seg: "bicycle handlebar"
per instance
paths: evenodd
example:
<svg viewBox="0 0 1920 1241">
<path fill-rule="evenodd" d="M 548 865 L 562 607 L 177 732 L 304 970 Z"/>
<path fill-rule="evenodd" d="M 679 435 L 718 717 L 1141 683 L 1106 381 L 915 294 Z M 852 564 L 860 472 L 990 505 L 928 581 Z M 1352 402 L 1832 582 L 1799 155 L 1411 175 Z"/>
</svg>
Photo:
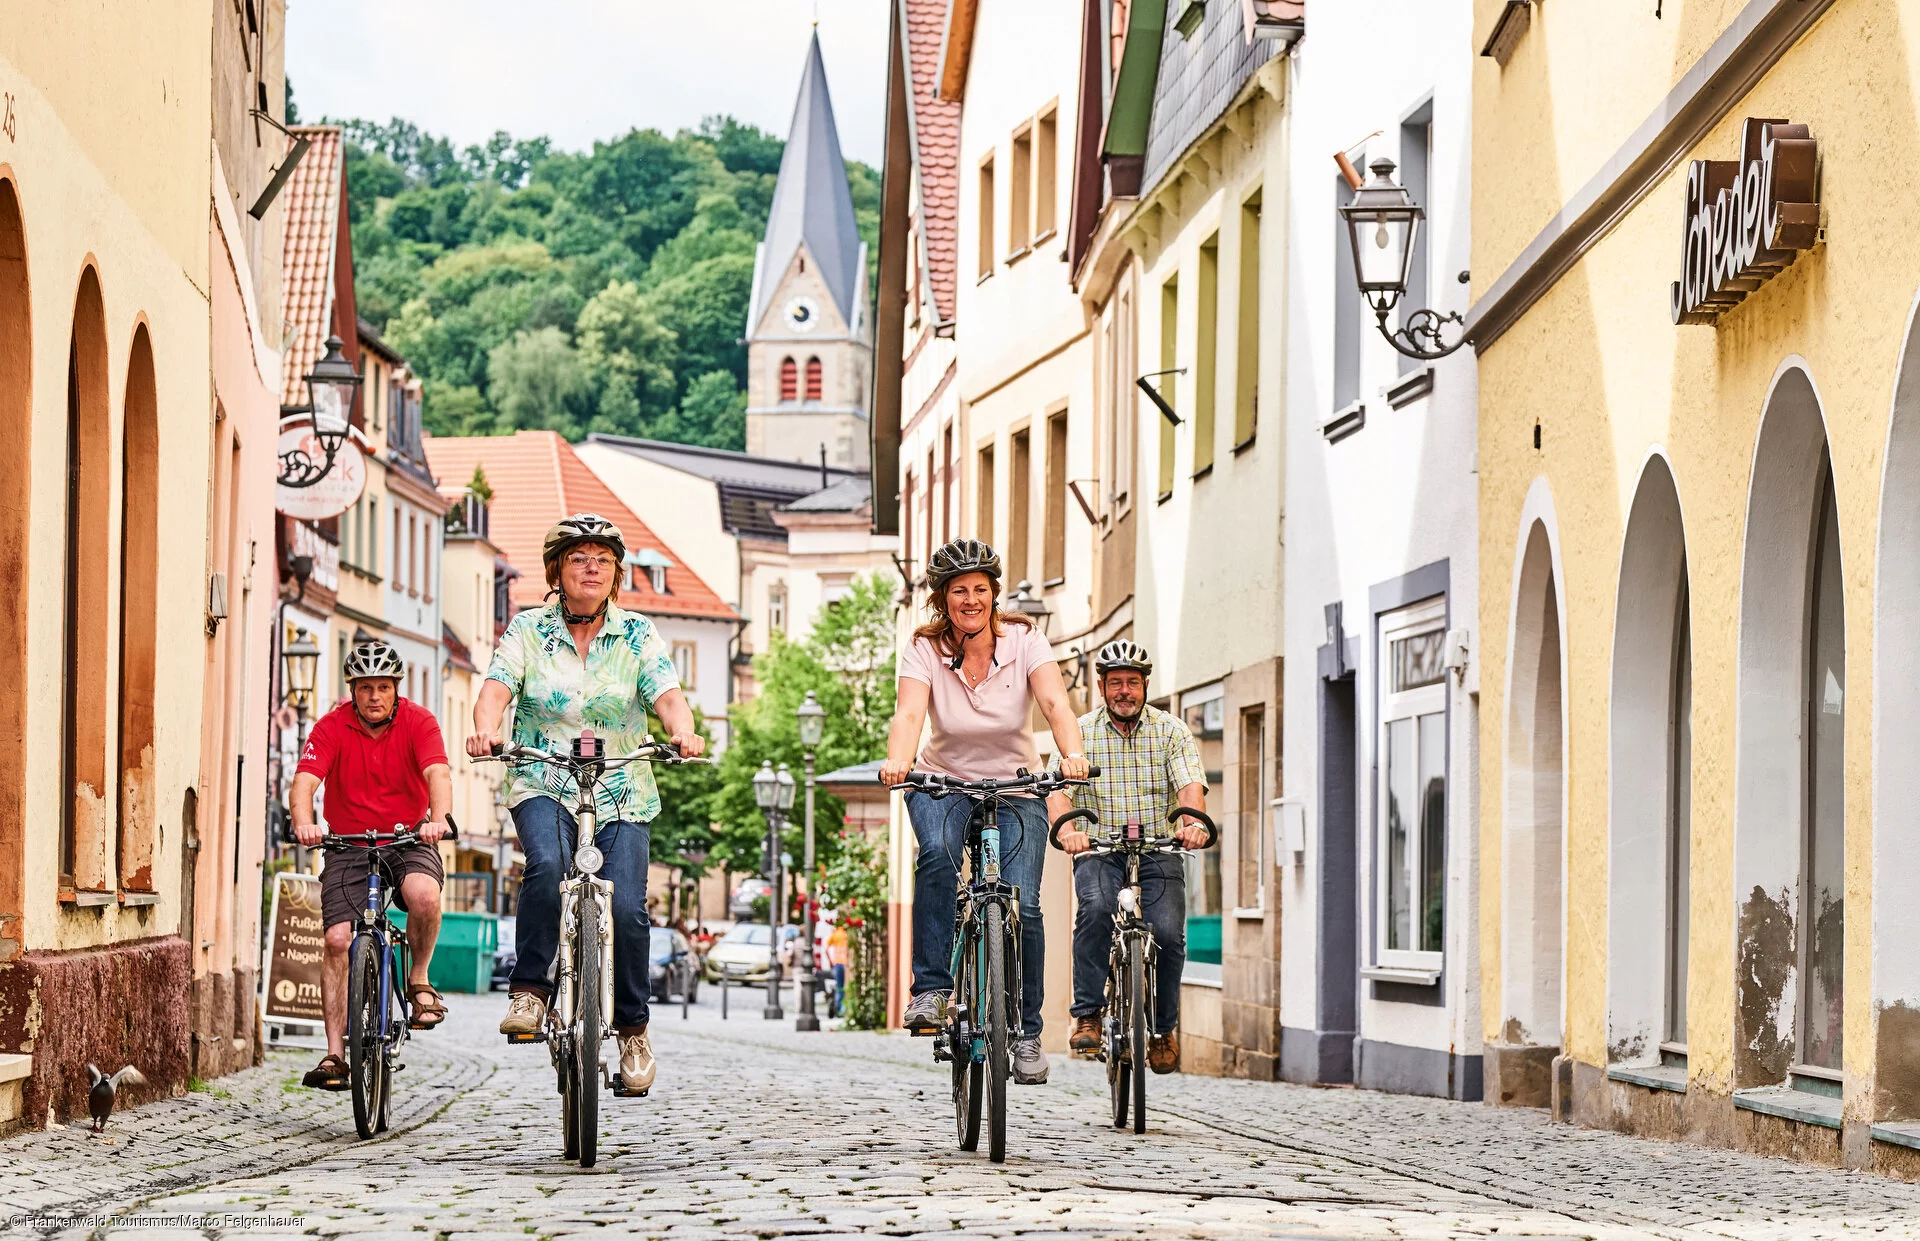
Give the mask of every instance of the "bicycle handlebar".
<svg viewBox="0 0 1920 1241">
<path fill-rule="evenodd" d="M 1085 786 L 1091 778 L 1101 775 L 1098 766 L 1090 766 L 1087 779 L 1069 779 L 1056 772 L 1029 773 L 1022 769 L 1015 777 L 973 781 L 931 772 L 909 772 L 900 785 L 894 786 L 894 791 L 905 789 L 919 790 L 937 798 L 953 794 L 976 797 L 983 797 L 1006 793 L 1031 793 L 1043 795 L 1070 786 Z"/>
<path fill-rule="evenodd" d="M 1208 830 L 1208 837 L 1202 849 L 1211 848 L 1217 843 L 1218 830 L 1211 818 L 1202 811 L 1183 806 L 1177 806 L 1168 814 L 1166 822 L 1172 824 L 1181 817 L 1193 818 Z M 1056 848 L 1062 848 L 1059 842 L 1059 834 L 1068 823 L 1081 818 L 1091 825 L 1097 825 L 1099 820 L 1090 808 L 1078 808 L 1067 812 L 1054 821 L 1049 836 L 1050 843 Z M 1155 837 L 1145 843 L 1154 843 L 1157 851 L 1169 852 L 1186 846 L 1169 846 L 1165 843 L 1172 837 Z M 1086 851 L 1095 854 L 1112 853 L 1114 846 L 1110 843 Z"/>
<path fill-rule="evenodd" d="M 683 756 L 672 742 L 655 742 L 650 738 L 626 756 L 580 759 L 564 753 L 552 753 L 522 746 L 506 747 L 496 744 L 488 756 L 473 758 L 475 762 L 497 761 L 509 765 L 520 763 L 540 763 L 572 769 L 613 767 L 641 761 L 666 765 L 712 765 L 713 759 Z"/>
</svg>

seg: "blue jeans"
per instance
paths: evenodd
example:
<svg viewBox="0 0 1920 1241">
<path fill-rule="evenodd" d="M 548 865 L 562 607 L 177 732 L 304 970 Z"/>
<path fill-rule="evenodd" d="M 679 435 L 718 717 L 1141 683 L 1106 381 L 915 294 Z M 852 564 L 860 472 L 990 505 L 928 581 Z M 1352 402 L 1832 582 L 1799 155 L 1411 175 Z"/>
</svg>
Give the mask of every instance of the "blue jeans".
<svg viewBox="0 0 1920 1241">
<path fill-rule="evenodd" d="M 517 913 L 516 964 L 509 981 L 512 990 L 534 990 L 550 997 L 554 986 L 548 977 L 559 943 L 560 883 L 568 871 L 576 832 L 575 816 L 555 799 L 539 796 L 511 809 L 525 861 Z M 617 821 L 598 825 L 595 842 L 606 857 L 600 875 L 612 883 L 614 986 L 613 1027 L 629 1033 L 648 1024 L 651 921 L 645 908 L 651 831 L 646 823 Z"/>
<path fill-rule="evenodd" d="M 1125 881 L 1125 859 L 1115 855 L 1076 858 L 1074 866 L 1074 882 L 1078 906 L 1074 930 L 1074 999 L 1069 1011 L 1075 1017 L 1097 1015 L 1104 1007 L 1118 894 Z M 1154 855 L 1142 859 L 1139 875 L 1144 918 L 1152 931 L 1157 948 L 1154 1032 L 1164 1035 L 1177 1029 L 1180 1004 L 1180 985 L 1186 957 L 1185 926 L 1184 864 L 1178 855 Z"/>
<path fill-rule="evenodd" d="M 918 841 L 913 910 L 913 995 L 954 989 L 950 958 L 954 940 L 959 864 L 965 856 L 966 827 L 979 804 L 961 795 L 938 799 L 917 791 L 907 794 L 907 809 Z M 1039 895 L 1049 830 L 1044 805 L 1035 798 L 1011 797 L 999 803 L 1001 877 L 1017 889 L 1021 927 L 1022 1037 L 1035 1038 L 1041 1033 L 1045 940 Z"/>
</svg>

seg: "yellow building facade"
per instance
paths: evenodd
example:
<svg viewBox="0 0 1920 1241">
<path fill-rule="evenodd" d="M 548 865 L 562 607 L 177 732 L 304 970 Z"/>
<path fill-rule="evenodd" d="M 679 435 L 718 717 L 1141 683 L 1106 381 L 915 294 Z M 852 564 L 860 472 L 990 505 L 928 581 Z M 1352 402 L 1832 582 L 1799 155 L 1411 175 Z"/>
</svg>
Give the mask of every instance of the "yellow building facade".
<svg viewBox="0 0 1920 1241">
<path fill-rule="evenodd" d="M 1914 632 L 1920 625 L 1920 348 L 1913 331 L 1920 262 L 1907 189 L 1920 151 L 1920 5 L 1896 0 L 1668 0 L 1662 10 L 1477 0 L 1471 333 L 1479 355 L 1482 1018 L 1489 1102 L 1550 1104 L 1563 1120 L 1909 1174 L 1920 1171 L 1920 960 L 1911 948 L 1920 853 L 1909 810 L 1920 709 Z"/>
<path fill-rule="evenodd" d="M 0 1124 L 43 1124 L 84 1111 L 87 1062 L 139 1064 L 150 1083 L 135 1101 L 183 1090 L 190 1073 L 212 1076 L 252 1062 L 256 1046 L 252 993 L 263 842 L 266 610 L 272 583 L 272 464 L 279 378 L 277 208 L 248 216 L 285 144 L 271 128 L 241 122 L 256 100 L 281 100 L 281 4 L 228 8 L 175 1 L 125 9 L 45 9 L 11 15 L 0 35 L 0 435 L 12 450 L 0 492 L 0 792 Z"/>
</svg>

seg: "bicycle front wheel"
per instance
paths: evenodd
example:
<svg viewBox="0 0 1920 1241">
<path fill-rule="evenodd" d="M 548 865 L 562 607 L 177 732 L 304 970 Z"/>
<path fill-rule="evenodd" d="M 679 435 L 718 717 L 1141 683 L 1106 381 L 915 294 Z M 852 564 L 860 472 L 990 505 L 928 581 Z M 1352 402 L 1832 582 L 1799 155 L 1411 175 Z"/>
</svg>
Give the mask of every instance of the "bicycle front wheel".
<svg viewBox="0 0 1920 1241">
<path fill-rule="evenodd" d="M 579 903 L 580 925 L 577 940 L 578 1017 L 575 1062 L 575 1120 L 580 1167 L 593 1167 L 597 1157 L 598 1095 L 601 1069 L 600 1054 L 604 1015 L 601 1011 L 601 977 L 602 935 L 596 902 L 584 895 Z"/>
<path fill-rule="evenodd" d="M 985 1078 L 990 1161 L 1005 1162 L 1011 1042 L 1009 1035 L 1009 1012 L 1007 942 L 1003 909 L 998 903 L 988 903 L 985 913 L 985 978 L 984 982 L 986 1051 Z"/>
<path fill-rule="evenodd" d="M 1146 952 L 1140 937 L 1130 938 L 1128 954 L 1129 984 L 1132 999 L 1130 1048 L 1133 1102 L 1133 1129 L 1136 1134 L 1144 1134 L 1146 1130 L 1145 1100 L 1148 1064 L 1148 1041 L 1147 1014 L 1149 1002 L 1145 964 Z"/>
<path fill-rule="evenodd" d="M 1113 1127 L 1120 1129 L 1127 1125 L 1129 1115 L 1131 1075 L 1127 1044 L 1131 1010 L 1127 988 L 1129 974 L 1124 950 L 1117 944 L 1110 955 L 1106 1009 L 1103 1017 L 1102 1028 L 1107 1074 L 1109 1080 Z"/>
<path fill-rule="evenodd" d="M 350 1082 L 356 1129 L 363 1139 L 374 1137 L 382 1109 L 385 1079 L 384 1066 L 384 1034 L 380 1021 L 380 960 L 372 937 L 364 934 L 355 938 L 351 949 L 348 976 L 348 1004 L 346 1036 Z"/>
<path fill-rule="evenodd" d="M 972 1058 L 972 1041 L 980 1010 L 980 949 L 970 928 L 962 927 L 963 949 L 960 954 L 961 974 L 956 980 L 955 1003 L 950 1008 L 948 1034 L 959 1149 L 970 1152 L 977 1150 L 983 1101 L 983 1065 Z M 962 1023 L 955 1014 L 968 1013 L 969 1023 Z"/>
</svg>

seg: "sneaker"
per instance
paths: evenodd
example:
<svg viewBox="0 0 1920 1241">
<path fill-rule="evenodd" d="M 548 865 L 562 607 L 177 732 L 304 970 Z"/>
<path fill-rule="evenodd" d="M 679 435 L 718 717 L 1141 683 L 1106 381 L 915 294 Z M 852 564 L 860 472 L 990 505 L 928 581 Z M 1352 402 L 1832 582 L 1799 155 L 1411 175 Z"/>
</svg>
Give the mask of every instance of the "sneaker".
<svg viewBox="0 0 1920 1241">
<path fill-rule="evenodd" d="M 519 991 L 512 994 L 508 1013 L 499 1025 L 499 1032 L 505 1035 L 537 1035 L 544 1026 L 547 1012 L 547 1001 L 543 995 L 532 991 Z"/>
<path fill-rule="evenodd" d="M 911 1034 L 917 1036 L 933 1034 L 947 1024 L 948 998 L 946 992 L 932 991 L 915 996 L 905 1010 L 902 1019 L 904 1028 Z"/>
<path fill-rule="evenodd" d="M 1102 1040 L 1102 1031 L 1098 1015 L 1088 1015 L 1075 1018 L 1069 1042 L 1070 1050 L 1078 1052 L 1090 1052 L 1099 1050 Z"/>
<path fill-rule="evenodd" d="M 1177 1031 L 1153 1036 L 1150 1041 L 1148 1056 L 1149 1067 L 1157 1074 L 1169 1074 L 1179 1069 L 1180 1054 Z"/>
<path fill-rule="evenodd" d="M 1043 1084 L 1048 1080 L 1050 1064 L 1037 1038 L 1025 1038 L 1016 1042 L 1013 1049 L 1013 1076 L 1016 1083 L 1026 1085 Z"/>
<path fill-rule="evenodd" d="M 657 1071 L 657 1063 L 652 1052 L 647 1031 L 643 1028 L 638 1033 L 619 1035 L 617 1040 L 620 1052 L 620 1064 L 621 1094 L 645 1093 L 654 1082 Z"/>
</svg>

